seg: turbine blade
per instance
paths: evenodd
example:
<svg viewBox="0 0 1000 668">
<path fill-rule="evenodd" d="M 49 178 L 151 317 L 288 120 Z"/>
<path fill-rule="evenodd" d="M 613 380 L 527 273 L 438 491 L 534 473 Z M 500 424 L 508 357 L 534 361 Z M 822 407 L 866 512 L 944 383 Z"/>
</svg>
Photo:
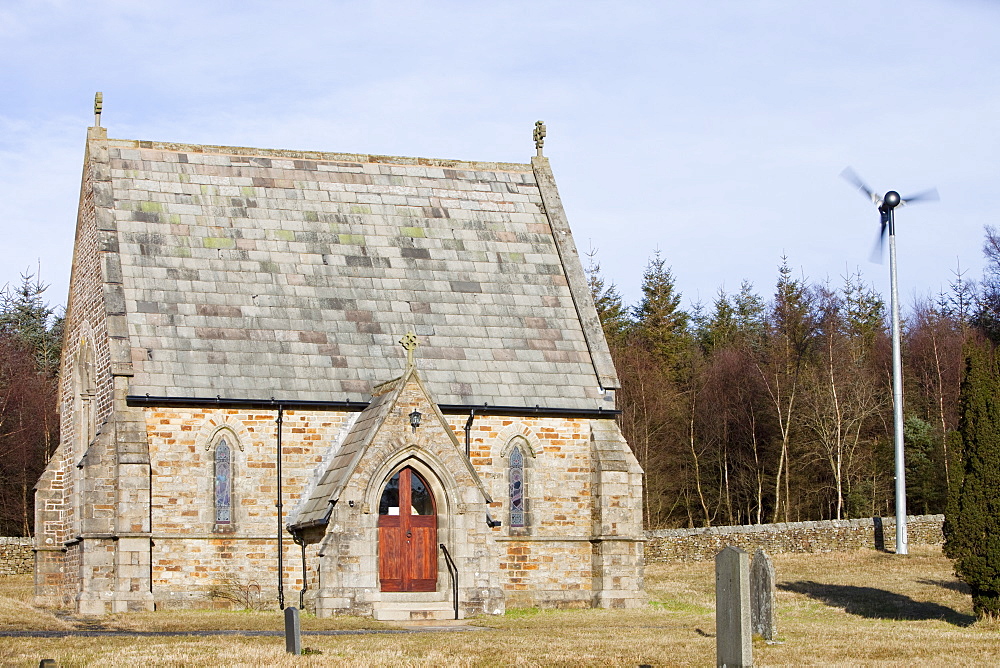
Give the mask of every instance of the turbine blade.
<svg viewBox="0 0 1000 668">
<path fill-rule="evenodd" d="M 853 185 L 871 199 L 874 204 L 879 204 L 881 197 L 872 190 L 857 174 L 851 167 L 847 167 L 841 172 L 840 176 Z"/>
<path fill-rule="evenodd" d="M 932 188 L 901 199 L 900 205 L 902 205 L 924 201 L 938 201 L 940 198 L 936 188 Z"/>
<path fill-rule="evenodd" d="M 883 264 L 884 256 L 884 248 L 887 229 L 887 222 L 882 222 L 881 229 L 877 236 L 870 255 L 870 262 L 877 264 Z"/>
<path fill-rule="evenodd" d="M 882 247 L 878 241 L 876 241 L 872 249 L 869 259 L 871 263 L 881 265 L 884 263 Z"/>
</svg>

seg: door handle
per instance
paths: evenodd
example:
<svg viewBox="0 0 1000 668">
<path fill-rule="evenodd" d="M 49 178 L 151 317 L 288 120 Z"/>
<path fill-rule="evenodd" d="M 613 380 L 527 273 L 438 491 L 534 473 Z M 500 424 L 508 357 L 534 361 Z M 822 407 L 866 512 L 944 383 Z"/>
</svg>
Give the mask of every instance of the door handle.
<svg viewBox="0 0 1000 668">
<path fill-rule="evenodd" d="M 412 537 L 411 531 L 408 530 L 406 534 L 407 539 Z"/>
</svg>

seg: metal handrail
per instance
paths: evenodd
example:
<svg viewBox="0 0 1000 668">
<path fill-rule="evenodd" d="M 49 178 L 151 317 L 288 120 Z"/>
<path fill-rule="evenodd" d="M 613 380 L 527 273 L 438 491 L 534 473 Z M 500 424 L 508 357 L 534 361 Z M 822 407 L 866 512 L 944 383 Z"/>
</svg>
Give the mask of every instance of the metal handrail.
<svg viewBox="0 0 1000 668">
<path fill-rule="evenodd" d="M 446 559 L 446 564 L 452 579 L 453 599 L 454 612 L 455 616 L 454 619 L 459 620 L 459 610 L 458 571 L 457 567 L 445 545 L 442 543 L 440 546 Z"/>
</svg>

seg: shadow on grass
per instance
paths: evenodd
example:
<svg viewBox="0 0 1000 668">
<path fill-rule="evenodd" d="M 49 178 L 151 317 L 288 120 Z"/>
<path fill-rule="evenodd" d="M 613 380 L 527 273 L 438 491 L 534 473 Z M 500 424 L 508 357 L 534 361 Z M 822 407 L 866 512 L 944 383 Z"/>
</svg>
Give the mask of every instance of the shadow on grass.
<svg viewBox="0 0 1000 668">
<path fill-rule="evenodd" d="M 909 597 L 877 588 L 829 584 L 810 581 L 798 581 L 789 583 L 781 583 L 776 586 L 783 590 L 806 595 L 832 607 L 842 608 L 847 613 L 869 618 L 901 620 L 941 620 L 957 626 L 970 626 L 975 620 L 974 616 L 961 613 L 951 608 L 936 603 L 917 601 Z"/>
<path fill-rule="evenodd" d="M 968 585 L 963 582 L 954 580 L 921 579 L 916 581 L 921 584 L 936 586 L 966 595 L 971 595 L 971 591 Z"/>
</svg>

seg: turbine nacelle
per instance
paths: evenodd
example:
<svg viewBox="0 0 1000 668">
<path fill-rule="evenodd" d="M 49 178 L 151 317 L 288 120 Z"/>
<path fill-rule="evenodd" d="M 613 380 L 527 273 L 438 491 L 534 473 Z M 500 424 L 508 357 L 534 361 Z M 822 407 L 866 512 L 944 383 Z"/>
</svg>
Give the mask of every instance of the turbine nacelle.
<svg viewBox="0 0 1000 668">
<path fill-rule="evenodd" d="M 878 206 L 879 210 L 886 212 L 904 203 L 904 202 L 896 191 L 888 191 L 884 196 Z"/>
<path fill-rule="evenodd" d="M 881 263 L 886 234 L 894 235 L 894 225 L 890 224 L 892 220 L 892 211 L 896 208 L 913 202 L 935 200 L 939 199 L 936 188 L 924 191 L 905 198 L 901 197 L 897 191 L 889 191 L 882 195 L 874 192 L 849 166 L 842 171 L 841 176 L 869 198 L 875 204 L 880 215 L 880 231 L 871 256 L 872 262 Z"/>
</svg>

